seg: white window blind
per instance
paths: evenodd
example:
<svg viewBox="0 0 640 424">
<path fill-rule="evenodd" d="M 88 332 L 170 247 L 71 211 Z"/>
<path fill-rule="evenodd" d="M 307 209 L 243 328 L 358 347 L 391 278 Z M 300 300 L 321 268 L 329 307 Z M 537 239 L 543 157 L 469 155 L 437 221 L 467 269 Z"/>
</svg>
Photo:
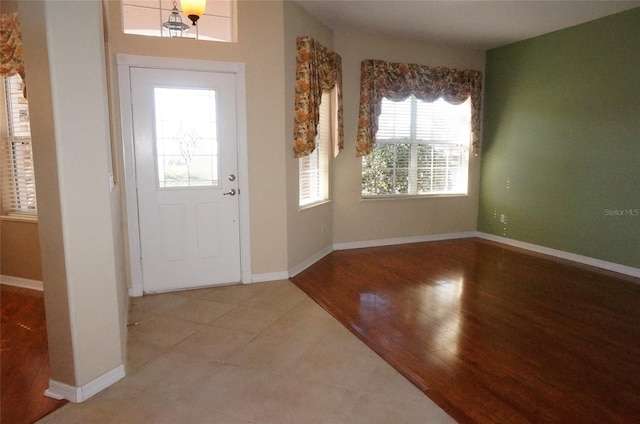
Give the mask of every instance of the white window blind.
<svg viewBox="0 0 640 424">
<path fill-rule="evenodd" d="M 3 139 L 2 148 L 2 204 L 3 214 L 26 214 L 33 215 L 37 214 L 36 194 L 30 128 L 28 106 L 22 90 L 23 86 L 20 76 L 16 75 L 8 78 L 3 78 L 4 108 L 6 113 L 4 118 L 6 135 Z"/>
<path fill-rule="evenodd" d="M 374 151 L 362 159 L 362 195 L 366 197 L 405 195 L 466 194 L 468 183 L 468 156 L 471 128 L 471 112 L 470 99 L 459 105 L 451 104 L 442 99 L 432 102 L 421 101 L 412 96 L 403 101 L 397 102 L 384 98 L 382 102 Z"/>
<path fill-rule="evenodd" d="M 324 92 L 322 98 L 320 108 L 320 117 L 316 139 L 316 149 L 309 155 L 299 158 L 299 206 L 306 206 L 323 201 L 328 200 L 328 163 L 329 149 L 331 145 L 331 96 L 330 92 Z"/>
</svg>

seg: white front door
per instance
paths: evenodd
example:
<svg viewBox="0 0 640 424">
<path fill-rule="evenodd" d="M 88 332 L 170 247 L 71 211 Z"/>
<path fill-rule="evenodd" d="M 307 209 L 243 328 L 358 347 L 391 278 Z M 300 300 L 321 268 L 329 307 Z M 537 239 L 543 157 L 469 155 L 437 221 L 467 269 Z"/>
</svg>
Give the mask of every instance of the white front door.
<svg viewBox="0 0 640 424">
<path fill-rule="evenodd" d="M 143 285 L 145 292 L 167 291 L 237 282 L 241 281 L 239 214 L 238 155 L 236 135 L 236 76 L 232 73 L 156 69 L 131 67 L 130 71 L 133 126 Z"/>
</svg>

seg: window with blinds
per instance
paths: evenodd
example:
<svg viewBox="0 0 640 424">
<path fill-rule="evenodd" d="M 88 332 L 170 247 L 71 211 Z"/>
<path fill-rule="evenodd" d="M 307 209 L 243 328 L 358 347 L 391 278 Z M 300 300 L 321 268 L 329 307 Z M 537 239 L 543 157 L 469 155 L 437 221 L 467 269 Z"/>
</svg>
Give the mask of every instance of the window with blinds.
<svg viewBox="0 0 640 424">
<path fill-rule="evenodd" d="M 309 155 L 299 158 L 299 206 L 304 207 L 328 200 L 329 196 L 328 184 L 329 186 L 328 166 L 331 141 L 331 92 L 324 92 L 322 98 L 320 108 L 320 117 L 317 129 L 316 144 L 316 149 Z"/>
<path fill-rule="evenodd" d="M 23 95 L 23 84 L 20 75 L 3 78 L 4 116 L 6 137 L 3 137 L 2 150 L 2 209 L 4 215 L 19 214 L 37 215 L 37 209 L 34 171 L 28 106 L 27 101 Z"/>
<path fill-rule="evenodd" d="M 471 129 L 471 105 L 469 100 L 459 105 L 453 105 L 442 99 L 432 102 L 424 102 L 413 96 L 398 102 L 383 98 L 376 136 L 376 145 L 372 154 L 362 157 L 362 197 L 421 195 L 467 195 L 468 179 L 468 159 Z"/>
</svg>

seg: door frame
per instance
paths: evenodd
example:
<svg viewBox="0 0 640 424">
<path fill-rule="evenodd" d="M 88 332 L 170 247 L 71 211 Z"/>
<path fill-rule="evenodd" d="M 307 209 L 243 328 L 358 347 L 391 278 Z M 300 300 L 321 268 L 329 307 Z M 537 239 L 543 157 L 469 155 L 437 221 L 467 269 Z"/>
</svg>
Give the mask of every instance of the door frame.
<svg viewBox="0 0 640 424">
<path fill-rule="evenodd" d="M 129 296 L 142 296 L 144 291 L 137 191 L 131 91 L 130 68 L 148 68 L 164 70 L 199 71 L 218 73 L 233 73 L 236 77 L 236 127 L 238 159 L 239 208 L 241 283 L 251 283 L 249 200 L 247 134 L 246 113 L 246 72 L 244 63 L 197 60 L 118 54 L 116 58 L 118 71 L 120 116 L 124 161 L 124 180 L 122 185 L 125 193 L 124 212 L 126 218 L 124 224 L 126 234 L 125 239 L 126 256 L 128 260 L 129 276 Z"/>
</svg>

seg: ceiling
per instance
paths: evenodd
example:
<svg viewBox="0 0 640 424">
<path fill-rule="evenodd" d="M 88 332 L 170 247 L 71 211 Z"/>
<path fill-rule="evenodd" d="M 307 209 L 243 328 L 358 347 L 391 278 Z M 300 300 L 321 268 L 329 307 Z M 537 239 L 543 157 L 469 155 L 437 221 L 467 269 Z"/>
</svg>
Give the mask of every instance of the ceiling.
<svg viewBox="0 0 640 424">
<path fill-rule="evenodd" d="M 333 30 L 363 30 L 376 32 L 382 35 L 392 35 L 410 39 L 427 40 L 477 49 L 486 50 L 579 24 L 640 6 L 640 1 L 624 1 L 602 0 L 594 1 L 560 0 L 533 1 L 519 0 L 515 1 L 399 0 L 296 0 L 299 5 Z"/>
</svg>

